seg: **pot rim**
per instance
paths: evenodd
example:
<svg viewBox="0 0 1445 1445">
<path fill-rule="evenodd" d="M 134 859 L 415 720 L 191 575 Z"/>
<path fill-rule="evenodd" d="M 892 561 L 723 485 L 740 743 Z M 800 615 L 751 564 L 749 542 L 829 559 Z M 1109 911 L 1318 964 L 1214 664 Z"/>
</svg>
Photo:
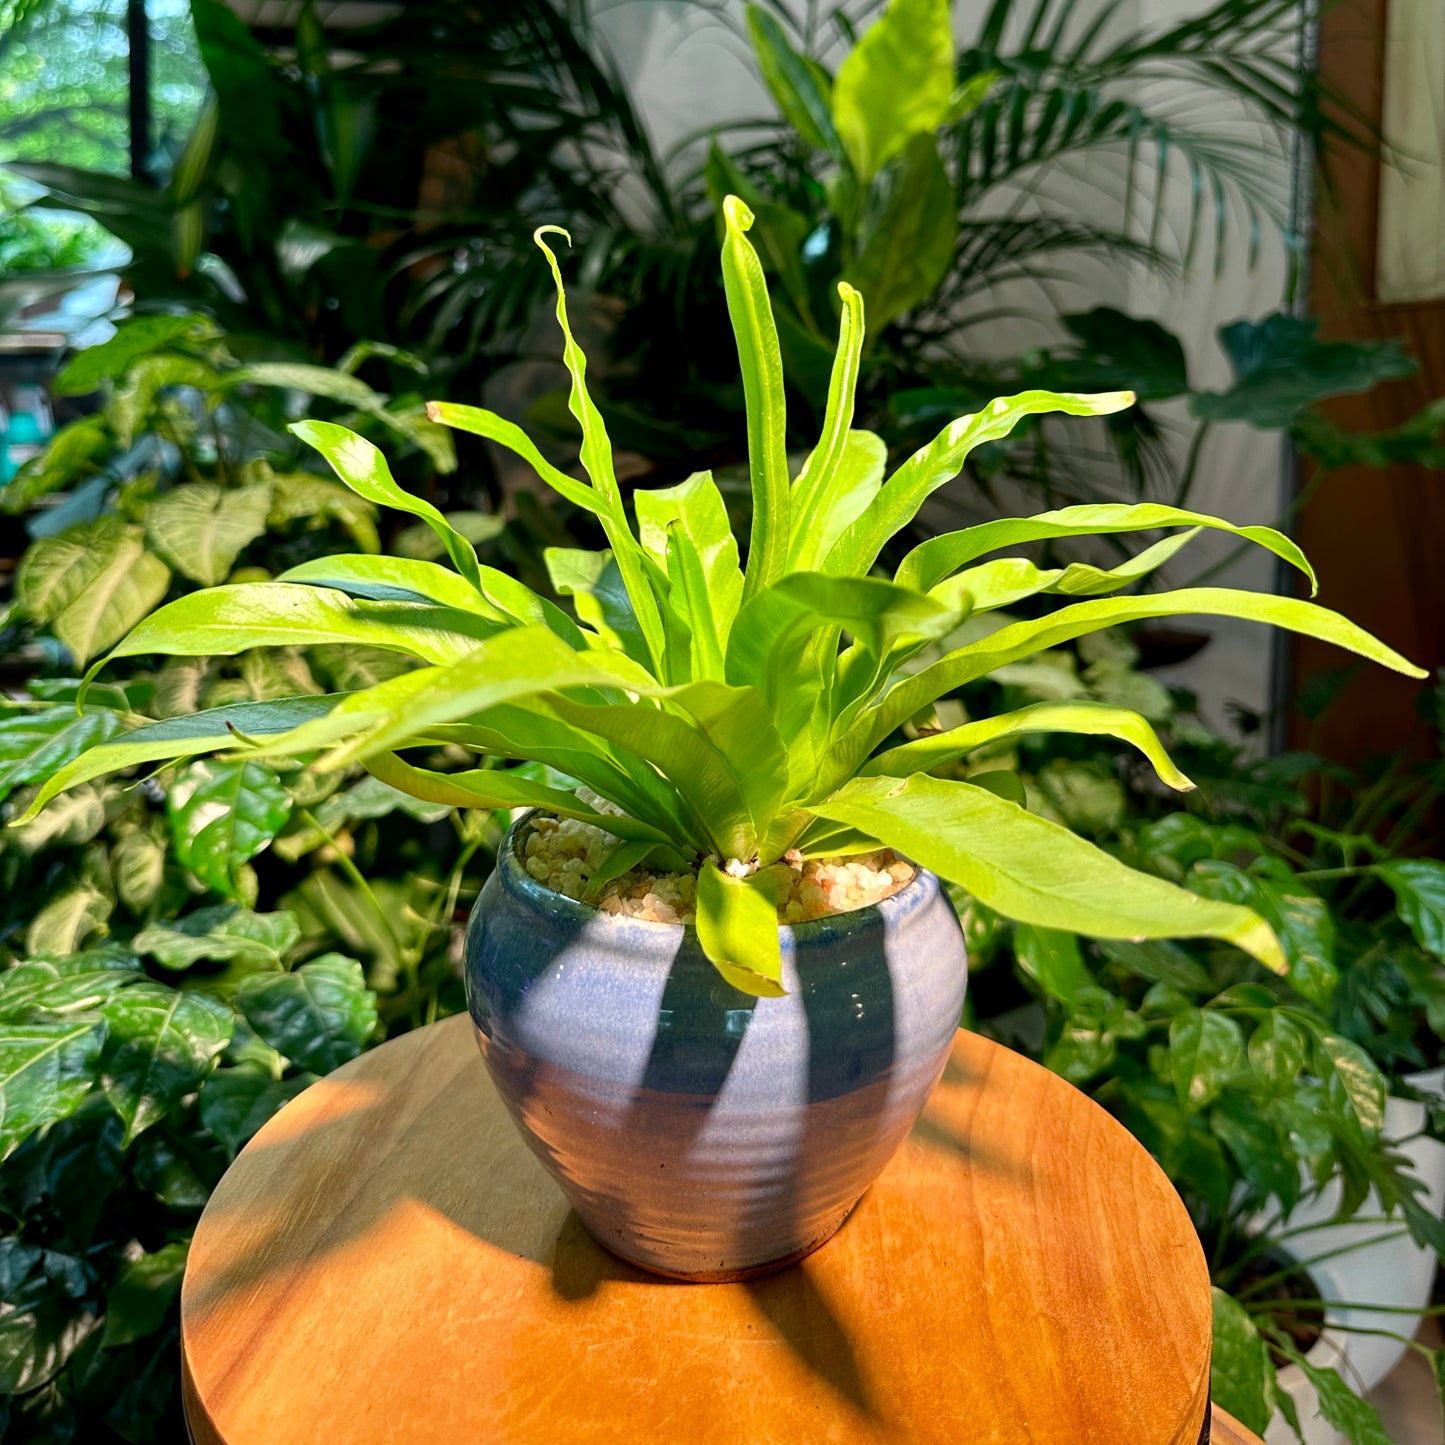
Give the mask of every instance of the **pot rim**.
<svg viewBox="0 0 1445 1445">
<path fill-rule="evenodd" d="M 547 815 L 544 808 L 530 808 L 511 822 L 499 848 L 496 872 L 500 883 L 515 895 L 563 916 L 600 921 L 604 927 L 639 926 L 683 936 L 696 933 L 695 924 L 674 924 L 610 913 L 552 889 L 527 873 L 517 849 L 520 836 L 536 814 Z M 878 901 L 862 907 L 796 923 L 780 923 L 778 928 L 800 941 L 825 933 L 858 928 L 877 914 L 887 926 L 891 916 L 911 912 L 934 893 L 943 891 L 938 876 L 907 858 L 916 874 L 906 886 Z"/>
</svg>

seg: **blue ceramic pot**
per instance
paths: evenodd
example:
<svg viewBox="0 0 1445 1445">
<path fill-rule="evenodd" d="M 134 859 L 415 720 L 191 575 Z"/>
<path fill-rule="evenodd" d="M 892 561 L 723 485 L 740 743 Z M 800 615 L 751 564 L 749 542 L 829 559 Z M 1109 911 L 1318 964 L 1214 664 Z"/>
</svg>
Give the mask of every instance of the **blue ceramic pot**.
<svg viewBox="0 0 1445 1445">
<path fill-rule="evenodd" d="M 759 1000 L 731 988 L 707 962 L 692 928 L 625 919 L 576 902 L 534 881 L 522 866 L 517 845 L 529 826 L 525 817 L 510 830 L 470 920 L 465 949 L 467 998 L 489 1072 L 526 1141 L 554 1176 L 590 1232 L 609 1250 L 649 1270 L 691 1280 L 740 1278 L 799 1259 L 831 1237 L 912 1127 L 942 1070 L 962 1009 L 967 973 L 962 929 L 937 879 L 926 871 L 881 904 L 781 930 L 785 997 Z"/>
</svg>

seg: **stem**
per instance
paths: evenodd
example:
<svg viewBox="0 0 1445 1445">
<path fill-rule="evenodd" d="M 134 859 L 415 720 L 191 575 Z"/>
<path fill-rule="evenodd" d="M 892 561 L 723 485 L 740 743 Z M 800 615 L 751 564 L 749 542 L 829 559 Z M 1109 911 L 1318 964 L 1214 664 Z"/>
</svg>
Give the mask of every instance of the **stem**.
<svg viewBox="0 0 1445 1445">
<path fill-rule="evenodd" d="M 1379 1243 L 1404 1237 L 1408 1231 L 1402 1228 L 1392 1233 L 1357 1241 L 1293 1262 L 1288 1266 L 1258 1280 L 1239 1292 L 1237 1297 L 1242 1300 L 1299 1274 L 1307 1274 L 1312 1266 L 1330 1259 Z"/>
<path fill-rule="evenodd" d="M 1197 428 L 1191 442 L 1172 504 L 1176 508 L 1183 507 L 1194 481 L 1204 442 L 1211 430 L 1213 423 L 1205 420 Z"/>
<path fill-rule="evenodd" d="M 1261 1312 L 1293 1310 L 1306 1310 L 1325 1312 L 1334 1309 L 1414 1316 L 1437 1316 L 1445 1313 L 1445 1305 L 1427 1305 L 1418 1307 L 1385 1305 L 1373 1302 L 1347 1301 L 1316 1299 L 1293 1299 L 1286 1296 L 1274 1299 L 1254 1302 L 1247 1307 L 1252 1312 Z"/>
</svg>

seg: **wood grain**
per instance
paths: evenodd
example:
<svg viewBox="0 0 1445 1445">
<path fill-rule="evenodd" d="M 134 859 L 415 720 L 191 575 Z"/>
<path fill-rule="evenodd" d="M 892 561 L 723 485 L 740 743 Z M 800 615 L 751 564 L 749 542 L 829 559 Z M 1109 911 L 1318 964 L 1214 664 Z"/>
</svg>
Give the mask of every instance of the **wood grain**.
<svg viewBox="0 0 1445 1445">
<path fill-rule="evenodd" d="M 1259 1437 L 1248 1430 L 1233 1417 L 1216 1405 L 1212 1409 L 1212 1423 L 1210 1439 L 1210 1445 L 1264 1445 Z"/>
<path fill-rule="evenodd" d="M 978 1037 L 961 1033 L 943 1081 L 914 1133 L 835 1239 L 799 1266 L 739 1285 L 682 1285 L 646 1276 L 594 1245 L 508 1121 L 480 1062 L 467 1018 L 456 1018 L 383 1045 L 305 1092 L 262 1130 L 223 1178 L 196 1231 L 181 1299 L 187 1409 L 199 1445 L 448 1445 L 448 1441 L 527 1445 L 674 1440 L 719 1445 L 1026 1442 L 1036 1445 L 1196 1445 L 1208 1410 L 1210 1295 L 1205 1262 L 1184 1208 L 1151 1158 L 1101 1109 L 1046 1070 Z"/>
</svg>

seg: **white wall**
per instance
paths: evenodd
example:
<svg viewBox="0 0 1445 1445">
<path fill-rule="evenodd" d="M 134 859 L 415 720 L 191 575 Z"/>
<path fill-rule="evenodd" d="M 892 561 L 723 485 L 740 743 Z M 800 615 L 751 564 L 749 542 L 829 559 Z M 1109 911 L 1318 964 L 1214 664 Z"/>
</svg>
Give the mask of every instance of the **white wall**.
<svg viewBox="0 0 1445 1445">
<path fill-rule="evenodd" d="M 662 150 L 706 125 L 774 113 L 769 98 L 756 77 L 741 32 L 742 0 L 719 0 L 715 17 L 667 0 L 598 0 L 598 32 L 617 58 L 657 146 Z M 1049 299 L 1063 309 L 1104 304 L 1158 319 L 1182 337 L 1195 386 L 1226 386 L 1229 370 L 1213 333 L 1222 322 L 1258 316 L 1281 305 L 1287 277 L 1285 249 L 1273 230 L 1262 236 L 1259 258 L 1251 269 L 1243 220 L 1233 217 L 1226 247 L 1227 265 L 1216 277 L 1212 247 L 1204 244 L 1192 272 L 1181 281 L 1122 267 L 1085 266 L 1075 284 L 1056 288 Z M 1232 426 L 1215 431 L 1203 456 L 1193 504 L 1240 522 L 1269 522 L 1279 515 L 1283 493 L 1283 451 L 1276 436 Z M 1208 700 L 1211 722 L 1225 725 L 1225 705 L 1233 700 L 1260 711 L 1270 702 L 1271 641 L 1264 629 L 1215 619 L 1201 625 L 1216 635 L 1210 647 L 1164 680 L 1194 687 Z M 1118 221 L 1119 158 L 1103 156 L 1076 173 L 1048 177 L 1048 195 L 1095 219 Z M 1120 31 L 1161 24 L 1209 9 L 1211 0 L 1127 0 L 1113 24 Z M 1035 323 L 976 327 L 972 340 L 985 352 L 1003 356 L 1046 338 Z M 1257 552 L 1212 581 L 1266 590 L 1274 585 L 1273 558 Z M 1185 581 L 1232 550 L 1223 539 L 1202 537 L 1175 563 L 1172 581 Z M 1287 205 L 1292 159 L 1275 145 L 1269 170 L 1281 205 Z M 954 0 L 959 35 L 974 34 L 989 0 Z M 1188 185 L 1175 183 L 1165 225 L 1180 232 L 1188 212 Z M 1176 447 L 1182 455 L 1192 426 L 1182 409 L 1175 409 Z M 1239 116 L 1222 107 L 1210 122 L 1238 127 Z M 1076 23 L 1084 23 L 1099 10 L 1099 0 L 1085 0 Z M 1269 141 L 1250 129 L 1238 128 L 1241 141 Z M 1179 97 L 1165 90 L 1158 97 L 1163 104 Z"/>
</svg>

